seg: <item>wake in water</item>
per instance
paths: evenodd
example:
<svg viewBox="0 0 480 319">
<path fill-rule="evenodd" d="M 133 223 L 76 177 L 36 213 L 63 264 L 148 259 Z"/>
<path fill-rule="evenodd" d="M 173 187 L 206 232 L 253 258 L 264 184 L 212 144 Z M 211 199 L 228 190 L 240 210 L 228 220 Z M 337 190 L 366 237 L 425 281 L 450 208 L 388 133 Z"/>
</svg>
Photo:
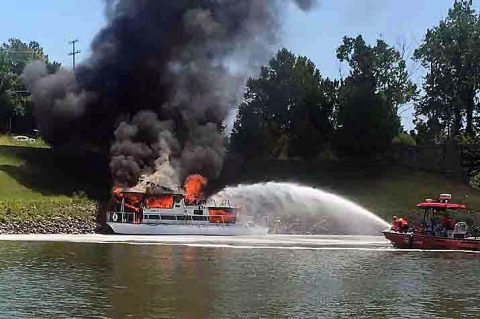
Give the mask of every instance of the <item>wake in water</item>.
<svg viewBox="0 0 480 319">
<path fill-rule="evenodd" d="M 358 205 L 342 197 L 314 188 L 290 183 L 269 182 L 247 185 L 240 185 L 233 187 L 227 187 L 210 198 L 218 202 L 227 201 L 243 208 L 246 215 L 252 216 L 258 221 L 267 218 L 270 227 L 281 233 L 343 234 L 373 234 L 378 235 L 380 231 L 386 228 L 390 225 L 373 213 Z"/>
</svg>

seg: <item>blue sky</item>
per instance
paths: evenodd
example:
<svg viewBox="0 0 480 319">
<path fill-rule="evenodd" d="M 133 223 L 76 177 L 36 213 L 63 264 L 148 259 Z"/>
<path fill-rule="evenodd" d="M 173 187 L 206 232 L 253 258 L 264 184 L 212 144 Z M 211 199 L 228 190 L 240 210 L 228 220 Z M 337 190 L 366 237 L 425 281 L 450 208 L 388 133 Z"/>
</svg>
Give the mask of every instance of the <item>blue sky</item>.
<svg viewBox="0 0 480 319">
<path fill-rule="evenodd" d="M 335 50 L 345 35 L 350 36 L 362 35 L 368 42 L 373 43 L 378 37 L 394 45 L 405 44 L 413 50 L 421 41 L 426 29 L 437 24 L 441 18 L 445 17 L 454 0 L 321 0 L 313 11 L 305 13 L 297 9 L 292 5 L 287 6 L 282 31 L 282 42 L 279 47 L 284 46 L 298 54 L 306 55 L 313 60 L 324 76 L 339 78 L 340 65 L 335 56 Z M 70 49 L 68 41 L 75 38 L 79 39 L 78 47 L 82 52 L 78 57 L 79 61 L 88 56 L 89 44 L 97 31 L 105 24 L 103 0 L 2 0 L 0 12 L 0 43 L 11 37 L 16 37 L 25 41 L 36 40 L 44 47 L 51 59 L 61 62 L 64 66 L 71 67 L 71 57 L 67 56 Z M 407 106 L 402 114 L 403 123 L 406 128 L 411 128 L 412 110 Z M 410 68 L 415 71 L 411 78 L 419 83 L 423 72 L 410 62 Z M 480 0 L 474 0 L 475 8 L 479 8 Z M 342 66 L 343 74 L 348 71 Z"/>
</svg>

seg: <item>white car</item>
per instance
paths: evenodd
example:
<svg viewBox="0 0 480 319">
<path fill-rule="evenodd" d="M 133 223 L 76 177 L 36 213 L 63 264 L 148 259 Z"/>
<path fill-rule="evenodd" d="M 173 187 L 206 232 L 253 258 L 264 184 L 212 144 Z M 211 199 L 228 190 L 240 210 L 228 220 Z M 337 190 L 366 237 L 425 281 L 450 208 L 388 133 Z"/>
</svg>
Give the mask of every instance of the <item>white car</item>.
<svg viewBox="0 0 480 319">
<path fill-rule="evenodd" d="M 31 142 L 35 142 L 36 140 L 35 138 L 31 138 L 26 136 L 24 136 L 18 135 L 20 136 L 14 136 L 13 139 L 17 141 L 24 141 Z"/>
<path fill-rule="evenodd" d="M 14 136 L 13 139 L 17 141 L 27 141 L 30 139 L 26 136 Z"/>
</svg>

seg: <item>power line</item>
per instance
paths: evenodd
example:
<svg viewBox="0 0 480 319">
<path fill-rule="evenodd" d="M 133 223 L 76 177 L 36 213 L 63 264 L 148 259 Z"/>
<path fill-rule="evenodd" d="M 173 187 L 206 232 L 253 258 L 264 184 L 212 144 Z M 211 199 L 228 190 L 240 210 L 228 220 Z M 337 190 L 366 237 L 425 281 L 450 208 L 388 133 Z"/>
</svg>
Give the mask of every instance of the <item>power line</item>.
<svg viewBox="0 0 480 319">
<path fill-rule="evenodd" d="M 82 52 L 80 50 L 75 50 L 75 44 L 80 41 L 78 39 L 74 39 L 76 40 L 69 41 L 69 44 L 73 45 L 72 46 L 72 51 L 67 55 L 72 56 L 73 64 L 73 69 L 75 69 L 75 56 L 80 53 Z"/>
</svg>

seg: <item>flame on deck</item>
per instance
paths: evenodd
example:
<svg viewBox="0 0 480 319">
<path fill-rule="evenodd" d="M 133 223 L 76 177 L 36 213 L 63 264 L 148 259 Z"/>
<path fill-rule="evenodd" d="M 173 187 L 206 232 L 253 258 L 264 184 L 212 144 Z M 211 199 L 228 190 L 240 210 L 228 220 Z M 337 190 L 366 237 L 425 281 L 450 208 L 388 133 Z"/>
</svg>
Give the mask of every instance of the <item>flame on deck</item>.
<svg viewBox="0 0 480 319">
<path fill-rule="evenodd" d="M 159 195 L 157 196 L 151 197 L 147 197 L 145 201 L 146 206 L 149 208 L 172 208 L 173 206 L 173 195 Z"/>
<path fill-rule="evenodd" d="M 116 197 L 120 197 L 122 196 L 123 188 L 119 186 L 114 186 L 111 191 L 113 196 Z"/>
<path fill-rule="evenodd" d="M 131 211 L 138 212 L 140 209 L 140 202 L 141 202 L 143 198 L 143 194 L 139 193 L 131 192 L 125 192 L 124 188 L 118 186 L 114 186 L 112 189 L 113 200 L 118 203 L 122 203 L 122 199 L 124 199 L 123 203 L 127 211 Z"/>
<path fill-rule="evenodd" d="M 186 193 L 185 196 L 186 201 L 191 202 L 199 199 L 203 196 L 202 192 L 202 188 L 206 185 L 207 181 L 207 179 L 201 175 L 197 174 L 194 174 L 187 177 L 184 184 L 184 188 Z"/>
</svg>

